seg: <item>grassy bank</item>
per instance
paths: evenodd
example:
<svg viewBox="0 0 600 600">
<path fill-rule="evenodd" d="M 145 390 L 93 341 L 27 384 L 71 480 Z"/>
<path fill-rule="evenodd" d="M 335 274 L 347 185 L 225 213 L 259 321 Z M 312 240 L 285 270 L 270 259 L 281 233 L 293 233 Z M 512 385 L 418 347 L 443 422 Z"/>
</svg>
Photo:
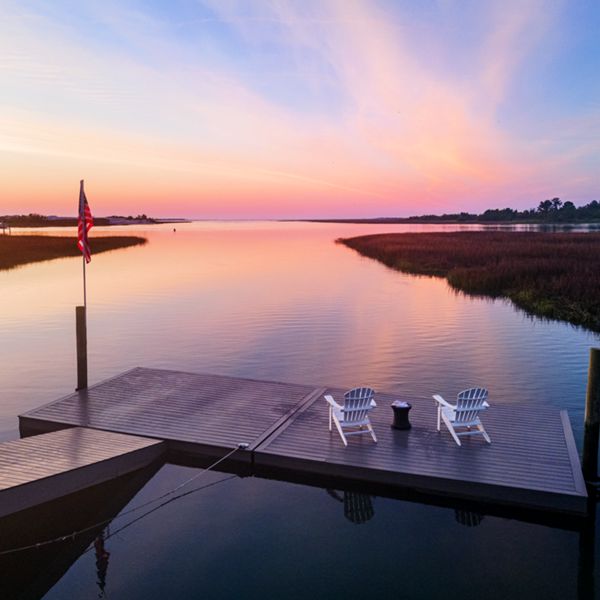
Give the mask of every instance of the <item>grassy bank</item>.
<svg viewBox="0 0 600 600">
<path fill-rule="evenodd" d="M 337 240 L 363 255 L 378 260 L 392 268 L 409 273 L 445 277 L 453 288 L 469 294 L 509 298 L 517 306 L 534 315 L 566 321 L 596 331 L 600 330 L 600 234 L 590 233 L 476 232 L 456 232 L 452 233 L 385 234 L 371 235 Z"/>
<path fill-rule="evenodd" d="M 78 246 L 76 238 L 70 237 L 27 235 L 0 235 L 0 270 L 9 269 L 29 263 L 71 256 L 82 256 Z M 92 255 L 121 248 L 143 244 L 147 242 L 145 238 L 133 236 L 90 237 L 90 244 Z"/>
</svg>

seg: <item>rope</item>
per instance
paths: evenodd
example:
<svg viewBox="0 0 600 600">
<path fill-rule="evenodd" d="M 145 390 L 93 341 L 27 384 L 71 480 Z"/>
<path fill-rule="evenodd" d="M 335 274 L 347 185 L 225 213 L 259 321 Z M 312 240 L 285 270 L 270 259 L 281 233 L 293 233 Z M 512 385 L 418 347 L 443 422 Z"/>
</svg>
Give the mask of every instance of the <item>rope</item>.
<svg viewBox="0 0 600 600">
<path fill-rule="evenodd" d="M 171 495 L 208 472 L 239 450 L 244 449 L 248 446 L 240 443 L 240 445 L 192 477 L 166 492 L 148 501 L 134 507 L 113 517 L 96 523 L 84 528 L 62 536 L 23 546 L 0 551 L 0 556 L 33 549 L 37 549 L 51 544 L 75 539 L 75 537 L 82 534 L 107 524 L 117 519 L 122 518 L 166 497 Z M 237 476 L 233 475 L 203 487 L 195 489 L 175 497 L 167 501 L 162 503 L 150 511 L 141 516 L 140 519 L 175 500 L 229 479 Z M 135 519 L 124 528 L 139 520 Z"/>
<path fill-rule="evenodd" d="M 169 499 L 139 516 L 106 536 L 105 540 L 107 540 L 148 516 L 154 512 L 176 500 L 211 487 L 224 482 L 228 481 L 237 477 L 235 474 L 216 481 L 183 493 L 179 495 Z M 90 552 L 93 546 L 90 546 L 83 554 Z"/>
<path fill-rule="evenodd" d="M 206 473 L 228 458 L 241 448 L 237 447 L 192 477 L 175 487 L 161 495 L 146 502 L 132 508 L 116 516 L 115 519 L 120 518 L 137 511 L 174 493 Z"/>
</svg>

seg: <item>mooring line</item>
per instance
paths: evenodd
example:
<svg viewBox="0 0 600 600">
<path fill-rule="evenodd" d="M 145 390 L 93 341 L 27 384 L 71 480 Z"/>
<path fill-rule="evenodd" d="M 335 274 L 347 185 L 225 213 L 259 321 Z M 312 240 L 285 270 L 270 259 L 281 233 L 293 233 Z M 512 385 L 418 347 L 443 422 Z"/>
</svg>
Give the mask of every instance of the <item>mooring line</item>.
<svg viewBox="0 0 600 600">
<path fill-rule="evenodd" d="M 163 499 L 179 490 L 197 479 L 211 470 L 239 450 L 245 450 L 249 445 L 241 442 L 237 447 L 192 477 L 166 492 L 148 501 L 134 507 L 111 518 L 101 521 L 89 526 L 62 536 L 23 546 L 0 551 L 0 556 L 28 550 L 41 548 L 54 543 L 63 542 L 82 534 L 112 522 L 116 520 L 138 511 L 147 506 Z M 175 500 L 220 482 L 222 482 L 237 476 L 233 475 L 203 487 L 195 489 L 175 497 L 163 503 L 141 516 L 141 518 L 163 506 Z M 140 519 L 135 519 L 129 525 Z"/>
</svg>

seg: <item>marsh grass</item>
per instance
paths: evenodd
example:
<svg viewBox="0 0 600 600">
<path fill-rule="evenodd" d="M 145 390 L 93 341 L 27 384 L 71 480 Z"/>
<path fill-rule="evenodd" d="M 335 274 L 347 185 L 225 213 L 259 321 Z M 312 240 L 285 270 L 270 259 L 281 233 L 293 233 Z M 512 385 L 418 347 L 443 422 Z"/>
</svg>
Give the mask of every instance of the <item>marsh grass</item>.
<svg viewBox="0 0 600 600">
<path fill-rule="evenodd" d="M 402 233 L 370 235 L 337 240 L 363 255 L 377 260 L 392 268 L 409 273 L 445 277 L 453 288 L 472 295 L 509 298 L 515 305 L 536 316 L 566 321 L 600 332 L 600 233 L 485 232 L 422 233 Z"/>
<path fill-rule="evenodd" d="M 76 238 L 71 237 L 36 235 L 0 235 L 0 270 L 10 269 L 30 263 L 72 256 L 82 256 L 78 247 Z M 92 255 L 121 248 L 143 244 L 147 242 L 145 238 L 134 236 L 110 236 L 89 238 Z"/>
</svg>

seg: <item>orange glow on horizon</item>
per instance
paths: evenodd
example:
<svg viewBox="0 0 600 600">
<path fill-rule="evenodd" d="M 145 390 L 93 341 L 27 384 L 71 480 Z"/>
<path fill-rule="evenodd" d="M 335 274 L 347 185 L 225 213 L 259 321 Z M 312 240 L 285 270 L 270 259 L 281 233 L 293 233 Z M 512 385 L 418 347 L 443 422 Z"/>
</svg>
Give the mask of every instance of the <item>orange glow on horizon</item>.
<svg viewBox="0 0 600 600">
<path fill-rule="evenodd" d="M 577 202 L 590 201 L 600 185 L 598 138 L 590 137 L 600 121 L 597 107 L 561 107 L 545 94 L 521 89 L 526 68 L 542 78 L 543 50 L 555 37 L 563 16 L 560 6 L 550 9 L 538 0 L 525 0 L 514 5 L 492 1 L 472 11 L 473 40 L 457 35 L 465 17 L 460 7 L 434 14 L 431 22 L 417 19 L 411 11 L 364 0 L 325 0 L 312 7 L 292 3 L 262 4 L 201 0 L 199 7 L 208 14 L 172 33 L 162 17 L 148 9 L 138 21 L 124 8 L 104 6 L 82 16 L 78 27 L 45 13 L 30 19 L 17 5 L 7 7 L 5 24 L 0 24 L 0 44 L 5 60 L 5 99 L 0 120 L 0 152 L 3 168 L 0 214 L 37 212 L 67 216 L 76 210 L 78 180 L 85 179 L 94 215 L 135 214 L 205 218 L 249 218 L 394 216 L 503 207 L 530 208 L 546 197 L 560 195 Z M 124 44 L 109 44 L 110 33 Z"/>
</svg>

